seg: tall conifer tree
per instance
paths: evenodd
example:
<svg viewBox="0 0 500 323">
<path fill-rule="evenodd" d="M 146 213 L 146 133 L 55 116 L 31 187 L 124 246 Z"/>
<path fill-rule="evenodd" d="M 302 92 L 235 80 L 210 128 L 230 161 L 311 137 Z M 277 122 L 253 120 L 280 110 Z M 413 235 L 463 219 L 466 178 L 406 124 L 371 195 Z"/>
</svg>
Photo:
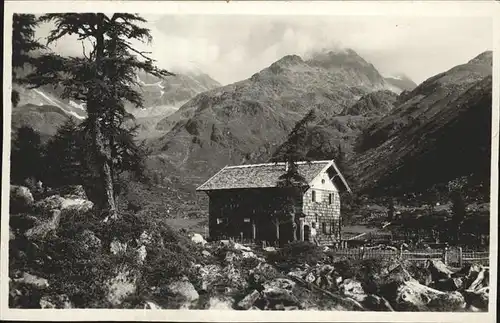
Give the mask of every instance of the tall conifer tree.
<svg viewBox="0 0 500 323">
<path fill-rule="evenodd" d="M 84 153 L 84 166 L 88 175 L 84 179 L 84 186 L 87 194 L 106 221 L 117 217 L 117 211 L 115 185 L 117 177 L 116 166 L 119 162 L 116 152 L 116 139 L 125 128 L 124 123 L 128 116 L 123 102 L 128 101 L 140 108 L 143 102 L 141 94 L 136 90 L 138 83 L 136 75 L 141 70 L 161 78 L 173 74 L 155 66 L 153 61 L 147 54 L 134 48 L 132 41 L 151 42 L 152 38 L 148 29 L 138 25 L 147 21 L 137 14 L 119 13 L 108 15 L 101 13 L 60 13 L 44 15 L 39 19 L 43 22 L 49 22 L 56 25 L 47 38 L 49 44 L 67 36 L 76 35 L 82 43 L 83 54 L 79 57 L 65 57 L 55 54 L 47 54 L 37 59 L 36 70 L 24 80 L 35 88 L 46 84 L 62 86 L 62 98 L 69 98 L 85 103 L 88 117 L 83 123 L 85 148 Z"/>
</svg>

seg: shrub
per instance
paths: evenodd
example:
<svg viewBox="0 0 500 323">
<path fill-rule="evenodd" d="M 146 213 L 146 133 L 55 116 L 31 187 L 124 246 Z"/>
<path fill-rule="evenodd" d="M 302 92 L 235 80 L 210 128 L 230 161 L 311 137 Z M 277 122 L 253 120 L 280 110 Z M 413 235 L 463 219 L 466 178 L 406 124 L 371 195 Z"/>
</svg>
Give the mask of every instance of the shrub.
<svg viewBox="0 0 500 323">
<path fill-rule="evenodd" d="M 248 271 L 253 269 L 258 266 L 260 262 L 258 259 L 251 257 L 246 257 L 248 258 L 243 258 L 241 261 L 241 268 L 244 270 Z"/>
<path fill-rule="evenodd" d="M 319 262 L 323 261 L 326 257 L 321 248 L 309 242 L 297 241 L 289 244 L 277 252 L 267 254 L 267 258 L 270 263 L 273 263 L 281 267 L 287 267 L 297 265 L 301 265 L 306 264 L 311 265 L 315 265 Z"/>
</svg>

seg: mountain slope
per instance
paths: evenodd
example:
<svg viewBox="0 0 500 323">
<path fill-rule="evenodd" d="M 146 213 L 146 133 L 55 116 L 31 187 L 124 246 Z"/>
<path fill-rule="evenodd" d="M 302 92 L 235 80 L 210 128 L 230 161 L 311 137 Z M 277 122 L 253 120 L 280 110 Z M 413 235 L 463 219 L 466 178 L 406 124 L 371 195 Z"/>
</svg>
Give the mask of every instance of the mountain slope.
<svg viewBox="0 0 500 323">
<path fill-rule="evenodd" d="M 368 117 L 371 116 L 380 116 L 385 115 L 393 109 L 396 102 L 397 96 L 394 92 L 386 90 L 378 91 L 372 92 L 360 98 L 356 103 L 351 106 L 345 108 L 339 115 L 360 115 Z"/>
<path fill-rule="evenodd" d="M 183 104 L 197 94 L 221 85 L 204 73 L 196 74 L 192 73 L 178 74 L 161 79 L 142 73 L 138 73 L 137 78 L 140 85 L 137 89 L 143 95 L 144 103 L 144 108 L 138 109 L 127 103 L 125 108 L 136 118 L 135 122 L 140 126 L 139 131 L 140 139 L 164 134 L 155 130 L 157 122 L 163 118 L 173 113 Z M 12 120 L 13 128 L 25 125 L 31 126 L 46 136 L 54 134 L 57 128 L 69 117 L 73 117 L 76 121 L 83 120 L 86 116 L 84 104 L 61 98 L 61 89 L 54 87 L 46 86 L 35 89 L 30 89 L 14 84 L 13 87 L 20 93 L 20 101 L 17 107 L 13 109 Z M 58 114 L 56 119 L 54 113 Z"/>
<path fill-rule="evenodd" d="M 185 104 L 175 113 L 163 120 L 158 124 L 172 129 L 165 136 L 151 143 L 158 157 L 169 164 L 169 171 L 178 174 L 184 172 L 194 184 L 198 184 L 220 168 L 228 164 L 238 164 L 250 161 L 255 162 L 269 158 L 278 145 L 282 143 L 296 122 L 302 118 L 312 107 L 322 116 L 330 116 L 338 113 L 355 102 L 362 96 L 370 92 L 390 88 L 375 68 L 350 49 L 340 52 L 320 53 L 305 61 L 301 57 L 294 55 L 286 56 L 248 79 L 200 94 Z"/>
<path fill-rule="evenodd" d="M 13 108 L 11 117 L 12 123 L 11 132 L 23 126 L 29 126 L 39 133 L 43 141 L 45 141 L 56 133 L 58 127 L 64 124 L 68 118 L 68 115 L 62 111 L 59 107 L 48 105 L 40 105 L 26 104 L 22 106 L 14 109 Z"/>
<path fill-rule="evenodd" d="M 357 138 L 361 133 L 363 129 L 388 113 L 394 108 L 398 95 L 391 91 L 385 90 L 371 92 L 363 96 L 352 105 L 347 107 L 338 115 L 318 120 L 308 127 L 305 150 L 306 156 L 315 159 L 331 159 L 337 157 L 340 149 L 347 158 L 352 157 L 355 144 Z M 284 142 L 273 154 L 273 159 L 281 159 L 288 142 Z"/>
<path fill-rule="evenodd" d="M 218 82 L 214 80 L 204 73 L 196 74 L 192 73 L 178 74 L 164 78 L 160 78 L 141 72 L 137 74 L 137 80 L 140 85 L 139 90 L 143 97 L 144 105 L 144 109 L 135 109 L 130 106 L 128 111 L 138 117 L 158 116 L 170 111 L 173 108 L 175 110 L 197 94 L 221 86 Z"/>
<path fill-rule="evenodd" d="M 476 175 L 487 184 L 489 180 L 491 122 L 492 68 L 492 52 L 485 52 L 465 64 L 457 66 L 445 72 L 430 78 L 412 91 L 401 96 L 397 107 L 387 116 L 374 123 L 365 130 L 361 142 L 361 153 L 352 160 L 350 176 L 357 191 L 383 195 L 386 191 L 399 192 L 417 190 L 423 190 L 433 184 L 472 174 Z"/>
</svg>

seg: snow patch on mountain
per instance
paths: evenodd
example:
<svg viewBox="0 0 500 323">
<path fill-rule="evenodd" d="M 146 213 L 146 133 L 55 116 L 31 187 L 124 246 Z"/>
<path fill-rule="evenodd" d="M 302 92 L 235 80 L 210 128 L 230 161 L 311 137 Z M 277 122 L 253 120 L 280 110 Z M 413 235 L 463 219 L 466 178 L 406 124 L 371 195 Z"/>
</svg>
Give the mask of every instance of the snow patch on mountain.
<svg viewBox="0 0 500 323">
<path fill-rule="evenodd" d="M 63 104 L 52 98 L 48 95 L 44 93 L 44 92 L 37 89 L 34 89 L 35 92 L 42 97 L 52 105 L 57 107 L 67 114 L 72 116 L 80 120 L 86 119 L 85 118 L 85 116 L 82 116 L 69 109 L 68 108 L 68 107 Z"/>
<path fill-rule="evenodd" d="M 70 107 L 71 106 L 75 108 L 84 111 L 82 112 L 86 112 L 85 105 L 85 104 L 75 102 L 71 100 L 69 100 Z"/>
</svg>

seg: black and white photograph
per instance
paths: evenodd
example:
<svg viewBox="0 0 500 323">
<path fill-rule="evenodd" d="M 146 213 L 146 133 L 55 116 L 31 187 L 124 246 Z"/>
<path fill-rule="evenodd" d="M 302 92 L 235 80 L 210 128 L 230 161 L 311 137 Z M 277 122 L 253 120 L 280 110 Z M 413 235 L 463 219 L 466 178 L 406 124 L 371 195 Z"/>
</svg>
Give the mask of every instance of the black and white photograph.
<svg viewBox="0 0 500 323">
<path fill-rule="evenodd" d="M 25 312 L 41 320 L 46 312 L 53 319 L 77 309 L 100 309 L 111 318 L 114 310 L 136 310 L 119 318 L 143 320 L 152 313 L 168 313 L 159 318 L 172 321 L 174 313 L 197 313 L 197 320 L 225 321 L 272 320 L 272 312 L 286 320 L 355 320 L 360 311 L 383 315 L 385 321 L 417 319 L 416 312 L 451 323 L 456 315 L 476 313 L 485 323 L 494 321 L 496 299 L 499 63 L 497 9 L 480 0 L 472 11 L 450 1 L 439 15 L 429 5 L 412 15 L 410 2 L 398 13 L 369 1 L 378 15 L 336 10 L 342 4 L 280 2 L 274 7 L 263 2 L 191 2 L 107 1 L 87 2 L 6 2 L 5 20 L 4 119 L 2 186 L 2 317 L 22 318 Z"/>
</svg>

